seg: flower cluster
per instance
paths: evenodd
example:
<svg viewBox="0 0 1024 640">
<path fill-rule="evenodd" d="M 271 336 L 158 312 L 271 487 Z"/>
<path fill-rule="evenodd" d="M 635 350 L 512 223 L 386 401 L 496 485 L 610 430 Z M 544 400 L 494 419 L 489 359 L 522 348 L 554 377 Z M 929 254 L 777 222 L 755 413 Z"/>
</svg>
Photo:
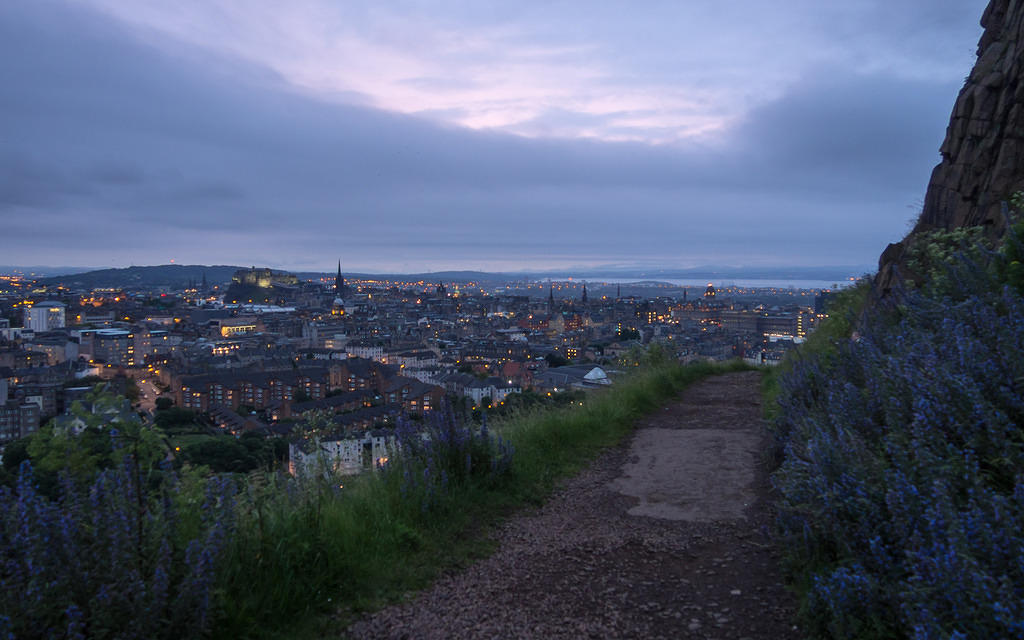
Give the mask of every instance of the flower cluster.
<svg viewBox="0 0 1024 640">
<path fill-rule="evenodd" d="M 405 501 L 418 501 L 421 511 L 428 511 L 455 487 L 474 481 L 491 481 L 510 471 L 514 448 L 511 443 L 490 433 L 485 413 L 479 430 L 463 422 L 448 404 L 427 414 L 421 423 L 400 418 L 395 429 L 395 450 L 396 464 L 389 463 L 383 466 L 385 473 L 401 473 L 401 495 Z"/>
<path fill-rule="evenodd" d="M 23 461 L 16 489 L 0 488 L 0 629 L 0 638 L 176 638 L 201 636 L 211 627 L 211 597 L 217 563 L 233 526 L 233 483 L 215 478 L 204 483 L 204 495 L 184 497 L 171 470 L 162 470 L 159 490 L 146 492 L 136 459 L 126 456 L 122 465 L 99 472 L 91 484 L 81 483 L 65 473 L 60 498 L 55 502 L 37 492 L 30 462 Z M 190 517 L 180 517 L 181 510 L 190 510 Z"/>
<path fill-rule="evenodd" d="M 781 380 L 780 416 L 773 427 L 782 462 L 773 479 L 782 496 L 778 532 L 797 580 L 805 592 L 805 622 L 812 633 L 831 637 L 1000 638 L 1024 637 L 1024 299 L 1016 288 L 1000 283 L 999 270 L 973 253 L 953 260 L 940 287 L 925 287 L 899 295 L 893 304 L 863 320 L 858 338 L 838 345 L 838 355 L 800 360 Z"/>
</svg>

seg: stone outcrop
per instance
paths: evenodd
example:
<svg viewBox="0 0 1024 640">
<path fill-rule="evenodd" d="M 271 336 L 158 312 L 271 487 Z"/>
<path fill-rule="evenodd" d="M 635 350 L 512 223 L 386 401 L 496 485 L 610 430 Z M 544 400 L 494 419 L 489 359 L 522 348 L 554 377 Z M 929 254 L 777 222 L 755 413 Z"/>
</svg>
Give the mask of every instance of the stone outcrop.
<svg viewBox="0 0 1024 640">
<path fill-rule="evenodd" d="M 943 161 L 933 170 L 921 215 L 914 229 L 899 243 L 889 245 L 880 258 L 875 288 L 883 294 L 894 286 L 900 277 L 913 277 L 904 266 L 906 250 L 920 233 L 940 229 L 949 230 L 963 226 L 985 225 L 992 239 L 1001 238 L 1008 225 L 1001 206 L 1015 191 L 1024 189 L 1024 0 L 991 0 L 980 21 L 985 30 L 979 42 L 976 63 L 956 101 L 944 141 L 940 149 Z"/>
</svg>

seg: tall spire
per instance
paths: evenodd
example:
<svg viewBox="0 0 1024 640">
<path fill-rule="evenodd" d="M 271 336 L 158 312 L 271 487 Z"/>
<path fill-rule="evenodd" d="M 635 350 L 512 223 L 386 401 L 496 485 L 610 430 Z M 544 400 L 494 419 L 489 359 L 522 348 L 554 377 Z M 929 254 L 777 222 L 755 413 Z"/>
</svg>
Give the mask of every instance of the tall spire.
<svg viewBox="0 0 1024 640">
<path fill-rule="evenodd" d="M 585 304 L 588 302 L 588 301 L 586 285 L 584 282 L 582 293 L 581 302 Z"/>
<path fill-rule="evenodd" d="M 549 292 L 548 309 L 549 313 L 553 311 L 554 307 L 553 286 L 552 282 L 549 286 Z"/>
<path fill-rule="evenodd" d="M 341 265 L 339 259 L 337 273 L 335 285 L 336 295 L 341 296 L 345 285 L 344 280 L 341 271 Z"/>
<path fill-rule="evenodd" d="M 621 284 L 617 284 L 617 293 L 616 297 L 617 299 L 621 299 Z"/>
</svg>

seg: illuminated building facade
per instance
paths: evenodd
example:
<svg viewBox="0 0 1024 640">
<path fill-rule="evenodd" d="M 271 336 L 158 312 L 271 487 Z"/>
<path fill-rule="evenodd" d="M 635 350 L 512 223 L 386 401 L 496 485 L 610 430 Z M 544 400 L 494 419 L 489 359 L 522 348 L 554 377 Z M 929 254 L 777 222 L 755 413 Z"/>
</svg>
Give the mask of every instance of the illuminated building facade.
<svg viewBox="0 0 1024 640">
<path fill-rule="evenodd" d="M 24 309 L 24 327 L 37 332 L 43 332 L 65 327 L 66 306 L 61 302 L 45 301 L 33 305 Z"/>
</svg>

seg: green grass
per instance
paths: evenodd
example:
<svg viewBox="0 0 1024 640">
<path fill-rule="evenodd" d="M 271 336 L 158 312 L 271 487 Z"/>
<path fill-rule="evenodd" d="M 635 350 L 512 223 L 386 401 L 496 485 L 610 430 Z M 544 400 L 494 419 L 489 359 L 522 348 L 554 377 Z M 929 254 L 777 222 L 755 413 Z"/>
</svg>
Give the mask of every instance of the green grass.
<svg viewBox="0 0 1024 640">
<path fill-rule="evenodd" d="M 542 503 L 557 482 L 580 470 L 602 450 L 616 444 L 631 432 L 638 417 L 655 409 L 690 384 L 710 375 L 751 368 L 741 363 L 714 365 L 701 363 L 684 366 L 665 364 L 650 367 L 617 381 L 613 388 L 588 395 L 581 406 L 523 412 L 492 425 L 492 430 L 513 442 L 516 449 L 511 471 L 498 481 L 464 483 L 451 489 L 439 506 L 425 513 L 400 495 L 399 474 L 369 474 L 341 479 L 310 478 L 288 491 L 283 481 L 266 476 L 254 476 L 240 502 L 242 514 L 220 585 L 221 616 L 216 636 L 312 638 L 336 634 L 352 615 L 401 599 L 408 592 L 427 586 L 440 572 L 460 568 L 492 551 L 487 532 L 520 506 Z"/>
</svg>

